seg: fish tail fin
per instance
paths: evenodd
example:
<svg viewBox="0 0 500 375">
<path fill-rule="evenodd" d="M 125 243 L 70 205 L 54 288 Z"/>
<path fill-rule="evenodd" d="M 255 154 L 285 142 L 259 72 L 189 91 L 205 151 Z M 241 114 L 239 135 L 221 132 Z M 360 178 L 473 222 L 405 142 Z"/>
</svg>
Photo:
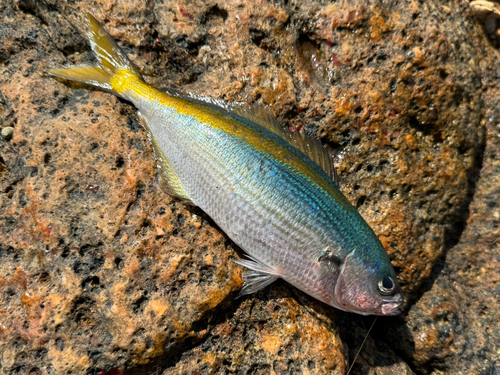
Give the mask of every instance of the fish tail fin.
<svg viewBox="0 0 500 375">
<path fill-rule="evenodd" d="M 139 81 L 143 81 L 142 75 L 134 64 L 130 60 L 105 29 L 92 14 L 87 13 L 87 34 L 90 44 L 98 63 L 96 66 L 78 66 L 49 70 L 48 74 L 57 77 L 86 84 L 114 94 L 123 98 L 127 99 L 122 87 L 121 82 L 125 77 L 127 79 L 134 78 Z"/>
</svg>

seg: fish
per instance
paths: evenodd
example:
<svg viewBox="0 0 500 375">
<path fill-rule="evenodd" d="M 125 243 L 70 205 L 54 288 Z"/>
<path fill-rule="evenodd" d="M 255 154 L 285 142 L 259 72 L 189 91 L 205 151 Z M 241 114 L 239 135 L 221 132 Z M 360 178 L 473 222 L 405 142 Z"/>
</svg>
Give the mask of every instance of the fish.
<svg viewBox="0 0 500 375">
<path fill-rule="evenodd" d="M 88 39 L 98 64 L 63 67 L 49 70 L 48 74 L 53 77 L 82 83 L 113 94 L 133 104 L 138 110 L 137 114 L 146 130 L 157 160 L 157 174 L 160 187 L 169 194 L 188 204 L 200 207 L 248 256 L 235 262 L 244 267 L 241 295 L 255 293 L 280 278 L 313 297 L 338 309 L 364 315 L 396 315 L 400 313 L 404 302 L 402 291 L 387 253 L 375 233 L 339 189 L 332 158 L 316 137 L 281 127 L 269 107 L 262 105 L 230 102 L 167 90 L 159 90 L 146 82 L 137 68 L 94 16 L 88 13 L 86 17 Z"/>
</svg>

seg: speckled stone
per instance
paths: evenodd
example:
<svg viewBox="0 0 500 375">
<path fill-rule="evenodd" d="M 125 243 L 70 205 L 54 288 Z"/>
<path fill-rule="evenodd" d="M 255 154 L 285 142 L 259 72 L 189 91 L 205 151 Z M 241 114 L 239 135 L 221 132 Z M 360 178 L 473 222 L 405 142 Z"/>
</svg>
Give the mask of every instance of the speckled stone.
<svg viewBox="0 0 500 375">
<path fill-rule="evenodd" d="M 28 48 L 9 58 L 9 64 L 2 67 L 0 89 L 5 100 L 5 122 L 16 122 L 16 131 L 10 144 L 0 142 L 0 353 L 1 371 L 41 371 L 45 374 L 80 373 L 97 373 L 102 369 L 123 369 L 147 363 L 163 354 L 167 354 L 194 334 L 193 323 L 202 321 L 222 304 L 232 301 L 242 282 L 239 269 L 229 260 L 236 257 L 225 236 L 216 229 L 202 212 L 175 202 L 158 188 L 151 148 L 130 107 L 109 95 L 80 88 L 74 89 L 38 73 L 45 71 L 44 59 L 50 56 L 53 63 L 61 65 L 64 61 L 61 53 L 44 54 L 43 49 Z M 34 29 L 42 37 L 47 36 L 39 20 L 29 13 L 12 12 L 13 24 Z M 40 44 L 52 45 L 42 38 Z"/>
<path fill-rule="evenodd" d="M 6 140 L 8 141 L 11 139 L 12 139 L 14 132 L 14 128 L 13 128 L 9 126 L 4 128 L 3 128 L 1 132 L 1 136 Z"/>
<path fill-rule="evenodd" d="M 93 58 L 82 35 L 84 11 L 91 11 L 126 50 L 150 83 L 224 99 L 268 104 L 284 126 L 299 127 L 322 138 L 336 153 L 342 190 L 374 229 L 390 255 L 409 301 L 407 317 L 379 319 L 352 373 L 407 374 L 438 371 L 461 365 L 458 348 L 479 364 L 482 353 L 494 353 L 493 334 L 477 336 L 477 331 L 494 322 L 498 310 L 467 309 L 460 299 L 489 302 L 493 296 L 491 269 L 496 252 L 483 251 L 496 227 L 477 227 L 484 241 L 479 247 L 456 245 L 463 233 L 485 145 L 484 128 L 488 126 L 490 147 L 493 125 L 500 106 L 485 99 L 486 89 L 498 82 L 495 73 L 484 83 L 485 55 L 478 48 L 478 25 L 464 17 L 464 4 L 452 1 L 401 2 L 327 1 L 217 1 L 213 0 L 99 1 L 16 0 L 0 3 L 0 125 L 16 127 L 11 142 L 0 139 L 0 373 L 65 374 L 99 374 L 214 373 L 269 373 L 343 373 L 356 353 L 373 318 L 363 318 L 333 310 L 282 282 L 246 299 L 234 299 L 241 286 L 241 268 L 230 261 L 242 254 L 203 212 L 173 200 L 157 188 L 152 150 L 131 106 L 111 95 L 42 76 L 46 68 L 91 62 Z M 442 268 L 453 277 L 433 283 L 427 293 L 420 288 Z M 482 293 L 483 300 L 449 288 L 473 282 L 472 293 Z M 471 272 L 462 260 L 484 264 Z M 447 251 L 455 264 L 440 266 Z M 455 316 L 466 328 L 454 332 Z M 484 313 L 485 322 L 474 323 Z"/>
</svg>

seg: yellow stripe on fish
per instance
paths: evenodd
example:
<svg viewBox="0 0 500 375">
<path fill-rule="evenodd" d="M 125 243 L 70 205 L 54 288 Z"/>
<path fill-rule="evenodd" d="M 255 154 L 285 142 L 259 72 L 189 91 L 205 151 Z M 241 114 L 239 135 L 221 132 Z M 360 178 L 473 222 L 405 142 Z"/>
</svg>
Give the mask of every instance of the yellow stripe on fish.
<svg viewBox="0 0 500 375">
<path fill-rule="evenodd" d="M 236 137 L 246 141 L 256 149 L 272 156 L 308 178 L 311 182 L 316 184 L 336 198 L 337 202 L 349 211 L 355 209 L 334 185 L 329 177 L 315 173 L 310 167 L 297 157 L 296 153 L 287 148 L 277 147 L 275 139 L 266 137 L 250 128 L 244 126 L 234 119 L 223 116 L 215 110 L 210 108 L 204 108 L 184 98 L 172 96 L 151 86 L 135 75 L 132 71 L 126 69 L 117 71 L 111 80 L 111 86 L 121 96 L 134 97 L 156 102 L 175 109 L 180 114 L 192 117 L 197 120 L 208 124 Z"/>
</svg>

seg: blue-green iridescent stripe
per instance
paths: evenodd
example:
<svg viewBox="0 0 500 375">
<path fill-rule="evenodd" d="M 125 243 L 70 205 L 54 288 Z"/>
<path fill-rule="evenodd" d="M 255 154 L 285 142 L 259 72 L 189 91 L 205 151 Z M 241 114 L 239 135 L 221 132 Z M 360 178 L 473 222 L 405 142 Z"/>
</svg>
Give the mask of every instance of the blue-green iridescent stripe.
<svg viewBox="0 0 500 375">
<path fill-rule="evenodd" d="M 282 202 L 293 207 L 292 211 L 296 213 L 295 217 L 280 217 L 282 221 L 292 226 L 297 224 L 297 217 L 302 217 L 310 219 L 303 224 L 309 229 L 313 226 L 324 233 L 330 231 L 336 234 L 336 241 L 346 245 L 346 241 L 353 241 L 362 240 L 349 235 L 350 227 L 359 225 L 368 227 L 343 195 L 338 190 L 336 196 L 340 195 L 344 202 L 339 203 L 331 194 L 309 178 L 290 166 L 286 161 L 277 159 L 274 155 L 257 148 L 245 139 L 235 136 L 224 128 L 208 123 L 201 123 L 196 117 L 176 114 L 180 117 L 184 117 L 180 123 L 189 123 L 190 131 L 184 127 L 184 132 L 190 132 L 194 139 L 204 150 L 221 161 L 224 165 L 231 166 L 229 173 L 233 176 L 233 181 L 240 180 L 247 182 L 254 181 L 265 193 L 265 198 L 259 203 L 269 210 L 274 210 L 273 204 L 278 203 L 276 197 L 280 197 Z M 298 158 L 322 179 L 326 181 L 331 189 L 337 189 L 327 174 L 311 160 L 280 137 L 259 125 L 245 119 L 239 122 L 237 118 L 232 120 L 276 144 L 276 148 L 283 147 Z M 250 191 L 246 184 L 242 190 L 248 199 L 256 191 Z M 249 163 L 257 164 L 258 168 L 254 167 L 253 171 L 246 168 Z M 221 139 L 225 139 L 228 145 L 220 145 Z M 210 133 L 212 137 L 207 137 L 205 133 Z M 282 192 L 289 192 L 286 196 Z M 346 202 L 350 209 L 346 209 Z M 265 167 L 261 166 L 264 161 Z"/>
</svg>

